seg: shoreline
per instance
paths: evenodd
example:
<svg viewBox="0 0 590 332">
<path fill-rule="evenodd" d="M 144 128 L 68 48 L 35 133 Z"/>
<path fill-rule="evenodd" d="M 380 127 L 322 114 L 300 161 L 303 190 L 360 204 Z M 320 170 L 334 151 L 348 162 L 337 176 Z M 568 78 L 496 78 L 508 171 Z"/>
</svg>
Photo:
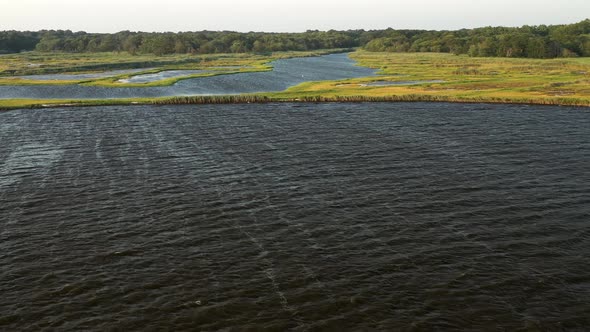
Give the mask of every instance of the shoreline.
<svg viewBox="0 0 590 332">
<path fill-rule="evenodd" d="M 12 99 L 0 100 L 0 111 L 7 111 L 21 109 L 44 109 L 72 107 L 121 106 L 154 105 L 199 105 L 232 104 L 256 104 L 279 103 L 389 103 L 412 102 L 443 103 L 472 104 L 495 104 L 575 107 L 590 108 L 590 102 L 585 102 L 575 98 L 518 99 L 512 98 L 486 98 L 476 97 L 472 98 L 464 97 L 421 95 L 364 96 L 311 96 L 281 97 L 265 95 L 225 95 L 219 96 L 210 95 L 204 96 L 170 97 L 151 99 L 117 99 L 61 100 L 46 100 Z"/>
</svg>

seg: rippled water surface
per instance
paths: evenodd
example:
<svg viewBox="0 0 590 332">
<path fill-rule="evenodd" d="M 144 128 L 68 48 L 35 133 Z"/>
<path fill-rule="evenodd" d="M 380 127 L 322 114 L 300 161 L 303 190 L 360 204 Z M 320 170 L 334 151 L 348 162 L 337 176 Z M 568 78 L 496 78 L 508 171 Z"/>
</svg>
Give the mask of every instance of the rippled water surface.
<svg viewBox="0 0 590 332">
<path fill-rule="evenodd" d="M 460 330 L 585 331 L 590 325 L 590 113 L 584 109 L 549 107 L 431 104 L 282 104 L 218 106 L 111 107 L 13 111 L 0 114 L 0 330 L 278 330 Z"/>
<path fill-rule="evenodd" d="M 298 84 L 309 81 L 334 80 L 350 78 L 371 76 L 375 74 L 375 69 L 357 66 L 355 61 L 349 58 L 347 54 L 332 54 L 316 57 L 295 58 L 278 60 L 270 63 L 273 67 L 273 71 L 244 73 L 187 79 L 178 82 L 171 86 L 157 87 L 115 87 L 105 87 L 74 85 L 56 85 L 0 86 L 0 99 L 11 99 L 15 98 L 34 99 L 104 99 L 142 97 L 152 97 L 198 95 L 215 95 L 281 91 Z"/>
</svg>

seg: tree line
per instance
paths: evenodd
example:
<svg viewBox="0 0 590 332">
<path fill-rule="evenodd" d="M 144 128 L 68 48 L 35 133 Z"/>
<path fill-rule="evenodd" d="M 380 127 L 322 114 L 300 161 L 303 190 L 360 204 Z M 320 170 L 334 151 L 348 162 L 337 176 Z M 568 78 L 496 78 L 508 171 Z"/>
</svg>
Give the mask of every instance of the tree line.
<svg viewBox="0 0 590 332">
<path fill-rule="evenodd" d="M 524 26 L 519 28 L 497 27 L 489 27 L 451 31 L 389 30 L 372 32 L 372 37 L 363 47 L 370 51 L 409 52 L 442 52 L 482 57 L 552 58 L 563 57 L 590 56 L 590 18 L 581 22 L 573 24 L 548 26 L 544 25 L 536 26 Z"/>
<path fill-rule="evenodd" d="M 0 32 L 0 52 L 9 53 L 34 50 L 42 52 L 70 52 L 74 53 L 95 52 L 127 52 L 131 54 L 153 54 L 157 55 L 178 54 L 249 53 L 262 53 L 278 51 L 301 51 L 340 48 L 350 48 L 358 46 L 358 32 L 353 31 L 341 32 L 332 30 L 327 32 L 317 31 L 308 31 L 304 33 L 260 33 L 256 32 L 244 33 L 225 31 L 212 31 L 168 33 L 150 33 L 123 31 L 112 34 L 99 34 L 59 30 L 56 31 L 22 32 L 10 31 Z M 20 34 L 23 38 L 28 35 L 36 38 L 36 42 L 31 44 L 17 43 L 13 42 L 13 37 Z"/>
<path fill-rule="evenodd" d="M 590 56 L 590 19 L 575 24 L 547 26 L 525 26 L 517 28 L 501 27 L 489 27 L 451 31 L 403 30 L 386 29 L 382 30 L 371 30 L 323 31 L 311 30 L 301 33 L 277 33 L 216 31 L 152 33 L 124 31 L 112 34 L 104 34 L 56 30 L 47 30 L 34 32 L 0 31 L 0 53 L 13 53 L 36 50 L 42 52 L 127 52 L 131 54 L 153 54 L 157 55 L 176 54 L 249 53 L 262 53 L 278 51 L 306 51 L 322 49 L 361 47 L 369 51 L 390 52 L 442 52 L 475 56 L 498 57 L 552 58 L 561 57 Z"/>
</svg>

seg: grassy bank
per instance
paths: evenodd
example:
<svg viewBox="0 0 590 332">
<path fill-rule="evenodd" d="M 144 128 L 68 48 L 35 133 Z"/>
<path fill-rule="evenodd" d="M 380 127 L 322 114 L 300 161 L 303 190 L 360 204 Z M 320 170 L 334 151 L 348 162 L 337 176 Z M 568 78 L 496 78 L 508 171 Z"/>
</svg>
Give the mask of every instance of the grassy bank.
<svg viewBox="0 0 590 332">
<path fill-rule="evenodd" d="M 436 96 L 429 95 L 413 94 L 382 96 L 365 96 L 361 95 L 339 96 L 304 95 L 296 97 L 290 97 L 275 95 L 258 95 L 212 96 L 153 98 L 116 99 L 96 100 L 31 100 L 27 99 L 5 100 L 0 100 L 0 110 L 28 109 L 45 108 L 66 107 L 132 105 L 184 105 L 217 104 L 274 103 L 288 102 L 293 103 L 312 103 L 319 102 L 323 103 L 354 102 L 440 102 L 463 103 L 525 104 L 571 106 L 590 107 L 590 102 L 579 102 L 581 100 L 564 97 L 547 98 L 541 99 L 488 97 L 490 98 L 466 97 Z"/>
</svg>

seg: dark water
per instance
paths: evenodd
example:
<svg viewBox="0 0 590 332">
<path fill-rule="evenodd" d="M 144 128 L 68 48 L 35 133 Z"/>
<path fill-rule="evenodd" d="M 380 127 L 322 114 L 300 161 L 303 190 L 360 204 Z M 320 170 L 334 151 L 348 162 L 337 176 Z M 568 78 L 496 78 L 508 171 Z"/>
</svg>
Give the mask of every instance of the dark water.
<svg viewBox="0 0 590 332">
<path fill-rule="evenodd" d="M 73 85 L 45 85 L 23 86 L 0 86 L 0 99 L 24 98 L 29 99 L 104 99 L 142 97 L 179 96 L 190 95 L 214 95 L 280 91 L 292 86 L 308 81 L 333 80 L 370 76 L 375 74 L 375 70 L 359 66 L 345 54 L 333 54 L 319 57 L 312 57 L 278 60 L 271 63 L 274 69 L 268 72 L 244 73 L 189 79 L 180 81 L 173 85 L 164 87 L 113 88 Z"/>
<path fill-rule="evenodd" d="M 396 104 L 284 104 L 217 106 L 113 107 L 0 112 L 0 331 L 33 330 L 194 330 L 361 330 L 586 331 L 590 323 L 590 113 L 585 109 L 546 107 L 404 103 Z"/>
</svg>

